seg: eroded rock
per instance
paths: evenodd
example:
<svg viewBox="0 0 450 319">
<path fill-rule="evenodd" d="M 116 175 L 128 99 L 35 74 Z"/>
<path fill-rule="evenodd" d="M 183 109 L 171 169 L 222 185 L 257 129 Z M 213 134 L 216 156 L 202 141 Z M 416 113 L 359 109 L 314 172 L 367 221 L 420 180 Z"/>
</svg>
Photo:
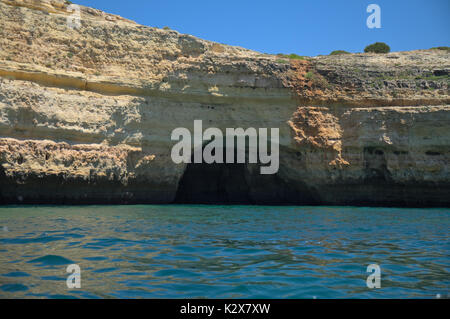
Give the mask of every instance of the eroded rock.
<svg viewBox="0 0 450 319">
<path fill-rule="evenodd" d="M 449 84 L 450 55 L 447 51 L 428 50 L 382 54 L 355 54 L 307 58 L 303 60 L 280 61 L 279 57 L 207 41 L 173 31 L 141 26 L 131 21 L 90 8 L 81 7 L 81 29 L 67 27 L 67 2 L 61 1 L 2 0 L 0 8 L 0 203 L 170 203 L 191 196 L 192 202 L 224 201 L 261 204 L 329 204 L 420 206 L 449 206 L 450 177 L 449 172 L 450 123 Z M 239 165 L 235 167 L 195 167 L 173 163 L 169 154 L 174 143 L 170 138 L 172 130 L 178 127 L 192 129 L 194 120 L 203 120 L 205 126 L 221 128 L 280 128 L 280 170 L 275 176 L 260 177 L 258 165 Z M 203 180 L 213 185 L 209 194 L 202 195 Z"/>
</svg>

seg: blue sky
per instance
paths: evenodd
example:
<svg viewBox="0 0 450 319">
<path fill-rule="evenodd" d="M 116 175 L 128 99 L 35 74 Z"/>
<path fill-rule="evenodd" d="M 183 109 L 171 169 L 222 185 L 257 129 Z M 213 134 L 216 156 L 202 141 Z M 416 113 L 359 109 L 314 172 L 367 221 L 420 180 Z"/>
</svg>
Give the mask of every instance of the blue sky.
<svg viewBox="0 0 450 319">
<path fill-rule="evenodd" d="M 392 51 L 399 51 L 419 49 L 426 49 L 437 46 L 450 46 L 450 0 L 270 0 L 227 0 L 223 1 L 209 0 L 131 0 L 123 1 L 101 0 L 73 0 L 74 3 L 89 6 L 133 20 L 144 25 L 159 27 L 167 26 L 180 32 L 190 34 L 204 39 L 232 45 L 236 45 L 266 53 L 293 53 L 310 56 L 329 53 L 334 50 L 340 49 L 352 52 L 362 52 L 366 45 L 379 41 L 385 42 L 391 46 Z M 369 29 L 365 24 L 369 15 L 366 11 L 367 6 L 373 3 L 381 6 L 381 29 Z"/>
</svg>

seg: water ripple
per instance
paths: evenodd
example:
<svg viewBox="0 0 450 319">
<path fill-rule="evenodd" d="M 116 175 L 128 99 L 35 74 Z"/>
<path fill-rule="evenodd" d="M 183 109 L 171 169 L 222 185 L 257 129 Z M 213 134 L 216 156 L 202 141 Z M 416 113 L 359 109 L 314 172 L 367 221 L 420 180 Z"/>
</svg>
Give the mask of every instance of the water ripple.
<svg viewBox="0 0 450 319">
<path fill-rule="evenodd" d="M 450 209 L 410 209 L 331 207 L 292 207 L 206 206 L 189 206 L 168 206 L 4 207 L 0 208 L 0 223 L 1 227 L 0 238 L 0 297 L 15 298 L 262 298 L 434 298 L 437 294 L 448 296 L 450 284 L 450 244 L 448 234 L 450 223 Z M 371 290 L 366 287 L 367 266 L 374 263 L 379 264 L 382 271 L 382 289 Z M 81 267 L 82 290 L 69 290 L 66 285 L 67 265 L 75 263 Z"/>
</svg>

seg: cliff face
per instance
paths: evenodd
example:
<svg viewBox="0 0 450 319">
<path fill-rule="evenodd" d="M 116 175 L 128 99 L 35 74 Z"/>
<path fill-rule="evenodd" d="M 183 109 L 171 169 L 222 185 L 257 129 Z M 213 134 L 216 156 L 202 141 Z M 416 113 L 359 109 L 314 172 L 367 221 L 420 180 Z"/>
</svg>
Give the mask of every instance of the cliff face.
<svg viewBox="0 0 450 319">
<path fill-rule="evenodd" d="M 450 180 L 449 166 L 450 130 L 449 82 L 450 54 L 446 51 L 430 50 L 384 54 L 357 54 L 338 56 L 324 56 L 290 61 L 279 57 L 206 41 L 174 31 L 141 26 L 131 21 L 82 6 L 80 30 L 67 27 L 67 4 L 63 1 L 0 1 L 0 203 L 152 203 L 191 202 L 389 205 L 422 206 L 449 206 Z M 263 176 L 254 164 L 218 165 L 198 165 L 174 164 L 170 156 L 172 146 L 171 131 L 179 126 L 193 130 L 194 120 L 203 120 L 204 127 L 231 128 L 280 128 L 280 169 L 277 175 Z"/>
</svg>

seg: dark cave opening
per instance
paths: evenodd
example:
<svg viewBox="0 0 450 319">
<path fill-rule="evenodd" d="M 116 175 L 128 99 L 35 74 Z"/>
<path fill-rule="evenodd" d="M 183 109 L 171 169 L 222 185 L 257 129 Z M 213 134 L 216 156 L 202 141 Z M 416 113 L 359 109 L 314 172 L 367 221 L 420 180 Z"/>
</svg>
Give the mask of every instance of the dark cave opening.
<svg viewBox="0 0 450 319">
<path fill-rule="evenodd" d="M 174 203 L 183 204 L 254 204 L 251 195 L 250 178 L 247 164 L 243 163 L 237 163 L 237 148 L 229 149 L 222 147 L 222 163 L 194 163 L 194 153 L 191 157 L 191 163 L 187 164 L 185 171 L 179 183 Z M 234 163 L 226 163 L 226 157 L 227 151 L 232 151 L 234 155 Z M 201 148 L 203 152 L 207 143 Z M 222 144 L 225 145 L 225 138 Z M 215 149 L 213 153 L 215 156 Z"/>
<path fill-rule="evenodd" d="M 185 204 L 253 204 L 250 194 L 250 187 L 246 179 L 246 164 L 228 164 L 224 163 L 220 164 L 205 164 L 207 163 L 197 164 L 193 163 L 188 165 L 184 174 L 179 184 L 175 202 Z"/>
<path fill-rule="evenodd" d="M 260 164 L 220 163 L 206 164 L 208 163 L 189 163 L 179 183 L 174 203 L 179 204 L 250 205 L 280 205 L 303 204 L 315 204 L 316 202 L 309 189 L 299 183 L 290 183 L 286 178 L 282 178 L 280 172 L 272 175 L 262 175 L 260 172 Z"/>
</svg>

